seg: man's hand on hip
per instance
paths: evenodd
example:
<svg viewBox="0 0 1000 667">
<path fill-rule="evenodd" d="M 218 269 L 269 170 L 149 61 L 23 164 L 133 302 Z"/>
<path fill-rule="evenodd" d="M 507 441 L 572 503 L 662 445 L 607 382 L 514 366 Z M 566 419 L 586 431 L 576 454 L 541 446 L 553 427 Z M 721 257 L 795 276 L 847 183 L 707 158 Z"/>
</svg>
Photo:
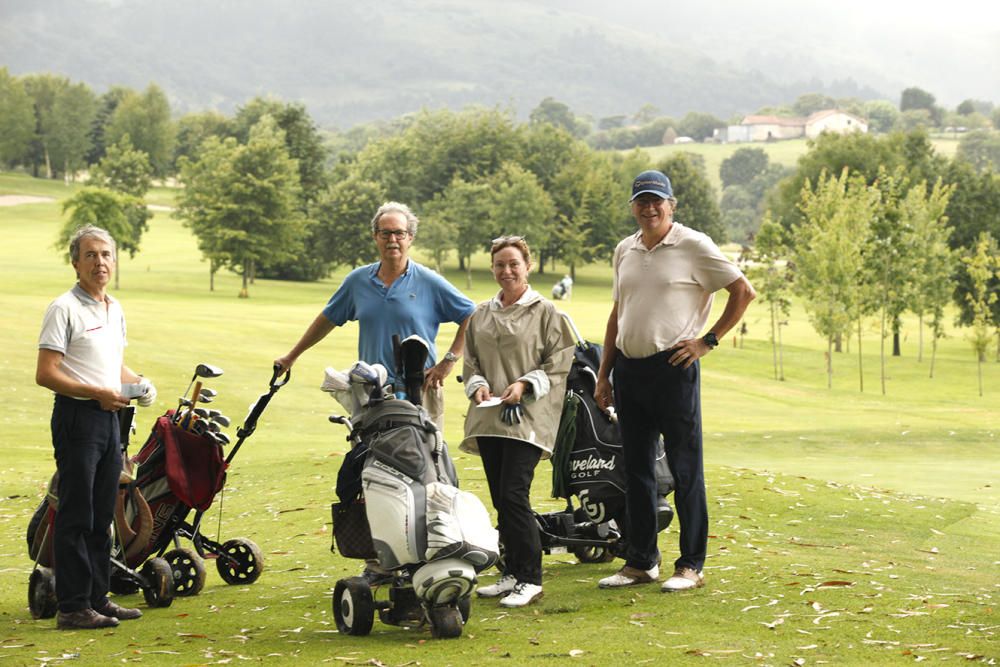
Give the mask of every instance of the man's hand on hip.
<svg viewBox="0 0 1000 667">
<path fill-rule="evenodd" d="M 681 366 L 686 369 L 690 367 L 695 361 L 704 356 L 713 349 L 702 339 L 698 338 L 685 340 L 681 342 L 674 348 L 674 352 L 668 360 L 671 365 L 676 366 Z"/>
<path fill-rule="evenodd" d="M 424 385 L 425 388 L 435 388 L 442 387 L 446 378 L 450 373 L 456 363 L 448 360 L 443 360 L 426 371 Z"/>
</svg>

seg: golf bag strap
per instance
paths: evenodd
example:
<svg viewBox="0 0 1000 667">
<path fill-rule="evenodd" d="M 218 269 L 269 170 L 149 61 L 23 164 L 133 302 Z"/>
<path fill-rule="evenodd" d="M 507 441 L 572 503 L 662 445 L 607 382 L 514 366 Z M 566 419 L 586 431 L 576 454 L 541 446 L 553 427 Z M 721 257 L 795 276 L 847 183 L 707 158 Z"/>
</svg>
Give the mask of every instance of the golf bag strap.
<svg viewBox="0 0 1000 667">
<path fill-rule="evenodd" d="M 118 491 L 115 507 L 115 526 L 122 544 L 125 550 L 124 560 L 128 563 L 147 546 L 153 530 L 153 517 L 148 504 L 141 492 L 133 483 Z M 135 519 L 130 523 L 125 514 L 125 502 L 127 496 L 136 511 Z"/>
</svg>

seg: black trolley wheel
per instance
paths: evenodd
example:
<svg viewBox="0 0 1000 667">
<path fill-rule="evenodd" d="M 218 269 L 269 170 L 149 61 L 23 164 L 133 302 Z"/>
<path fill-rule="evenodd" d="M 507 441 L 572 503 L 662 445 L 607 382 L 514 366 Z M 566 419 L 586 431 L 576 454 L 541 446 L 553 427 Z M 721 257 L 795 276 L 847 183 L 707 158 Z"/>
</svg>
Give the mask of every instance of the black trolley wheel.
<svg viewBox="0 0 1000 667">
<path fill-rule="evenodd" d="M 152 558 L 144 563 L 138 572 L 144 581 L 142 588 L 144 598 L 148 606 L 152 608 L 166 608 L 172 604 L 174 597 L 174 582 L 173 571 L 169 563 L 162 558 Z"/>
<path fill-rule="evenodd" d="M 202 560 L 195 552 L 185 548 L 179 548 L 166 552 L 162 557 L 171 567 L 173 576 L 174 592 L 176 596 L 184 597 L 197 595 L 203 589 L 206 579 L 206 569 Z"/>
<path fill-rule="evenodd" d="M 109 588 L 112 593 L 119 596 L 131 595 L 137 593 L 140 587 L 133 577 L 113 564 L 110 576 Z"/>
<path fill-rule="evenodd" d="M 454 638 L 458 637 L 462 634 L 463 624 L 463 616 L 457 604 L 453 603 L 428 608 L 428 618 L 432 636 L 436 638 Z"/>
<path fill-rule="evenodd" d="M 356 636 L 364 636 L 370 633 L 374 624 L 375 606 L 370 586 L 362 577 L 353 577 L 340 580 L 335 585 L 332 601 L 332 610 L 339 633 Z"/>
<path fill-rule="evenodd" d="M 572 552 L 581 563 L 605 563 L 614 560 L 615 555 L 611 550 L 606 547 L 600 546 L 577 546 L 572 549 Z"/>
<path fill-rule="evenodd" d="M 253 584 L 261 575 L 264 568 L 264 559 L 258 545 L 251 540 L 244 538 L 235 538 L 223 543 L 221 552 L 216 559 L 216 565 L 219 575 L 229 585 L 245 584 Z"/>
<path fill-rule="evenodd" d="M 457 604 L 461 617 L 463 625 L 467 623 L 471 615 L 471 596 L 466 596 L 458 600 Z"/>
<path fill-rule="evenodd" d="M 45 567 L 38 567 L 32 571 L 29 579 L 28 596 L 29 609 L 34 619 L 45 619 L 54 617 L 57 612 L 57 600 L 55 590 L 55 575 L 52 569 Z"/>
</svg>

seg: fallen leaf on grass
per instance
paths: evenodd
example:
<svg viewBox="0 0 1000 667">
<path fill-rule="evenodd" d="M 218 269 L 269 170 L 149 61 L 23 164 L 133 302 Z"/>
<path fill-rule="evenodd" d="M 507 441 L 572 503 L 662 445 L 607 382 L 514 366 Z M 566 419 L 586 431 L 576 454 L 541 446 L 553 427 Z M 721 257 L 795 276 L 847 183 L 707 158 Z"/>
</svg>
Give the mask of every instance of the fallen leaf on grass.
<svg viewBox="0 0 1000 667">
<path fill-rule="evenodd" d="M 572 657 L 578 657 L 584 655 L 585 651 L 578 649 L 573 649 L 569 651 L 569 656 Z"/>
<path fill-rule="evenodd" d="M 195 638 L 208 639 L 207 635 L 195 633 L 178 632 L 177 636 L 181 637 L 190 638 Z"/>
<path fill-rule="evenodd" d="M 850 587 L 854 585 L 854 582 L 845 581 L 841 580 L 833 580 L 831 581 L 823 582 L 816 588 L 831 587 Z"/>
</svg>

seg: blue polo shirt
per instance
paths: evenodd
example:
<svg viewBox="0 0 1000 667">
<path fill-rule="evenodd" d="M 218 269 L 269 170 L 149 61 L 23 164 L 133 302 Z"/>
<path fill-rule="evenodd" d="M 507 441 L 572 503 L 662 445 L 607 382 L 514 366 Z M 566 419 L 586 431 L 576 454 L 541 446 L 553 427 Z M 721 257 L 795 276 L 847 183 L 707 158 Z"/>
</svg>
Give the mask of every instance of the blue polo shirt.
<svg viewBox="0 0 1000 667">
<path fill-rule="evenodd" d="M 444 322 L 462 323 L 476 308 L 473 302 L 439 274 L 410 259 L 406 271 L 387 288 L 378 276 L 379 262 L 361 267 L 350 272 L 323 310 L 324 315 L 333 325 L 342 326 L 349 321 L 359 321 L 358 358 L 368 363 L 380 363 L 388 370 L 390 380 L 396 380 L 391 336 L 398 334 L 402 340 L 412 335 L 418 335 L 428 342 L 430 349 L 426 367 L 432 367 L 436 362 L 435 342 L 440 324 Z"/>
</svg>

